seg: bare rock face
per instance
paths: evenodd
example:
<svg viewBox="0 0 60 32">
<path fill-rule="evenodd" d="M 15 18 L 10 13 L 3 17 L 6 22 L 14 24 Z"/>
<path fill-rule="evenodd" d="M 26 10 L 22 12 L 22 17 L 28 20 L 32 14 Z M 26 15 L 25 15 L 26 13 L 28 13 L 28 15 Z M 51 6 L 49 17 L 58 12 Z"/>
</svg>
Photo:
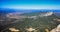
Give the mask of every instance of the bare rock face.
<svg viewBox="0 0 60 32">
<path fill-rule="evenodd" d="M 57 28 L 52 29 L 50 32 L 60 32 L 60 23 L 57 27 Z"/>
<path fill-rule="evenodd" d="M 52 19 L 58 24 L 60 24 L 60 19 L 56 18 L 57 19 Z"/>
<path fill-rule="evenodd" d="M 15 28 L 10 28 L 8 29 L 12 32 L 18 32 L 21 31 Z"/>
<path fill-rule="evenodd" d="M 5 16 L 8 18 L 12 18 L 17 19 L 24 18 L 24 16 L 19 16 L 24 13 L 22 12 L 12 12 L 14 13 L 10 13 Z"/>
<path fill-rule="evenodd" d="M 57 32 L 60 32 L 60 24 L 59 24 L 56 29 Z"/>
<path fill-rule="evenodd" d="M 56 32 L 56 27 L 55 29 L 53 29 L 49 32 Z"/>
<path fill-rule="evenodd" d="M 54 13 L 52 12 L 46 12 L 48 13 L 41 14 L 40 17 L 49 16 L 50 16 Z"/>
</svg>

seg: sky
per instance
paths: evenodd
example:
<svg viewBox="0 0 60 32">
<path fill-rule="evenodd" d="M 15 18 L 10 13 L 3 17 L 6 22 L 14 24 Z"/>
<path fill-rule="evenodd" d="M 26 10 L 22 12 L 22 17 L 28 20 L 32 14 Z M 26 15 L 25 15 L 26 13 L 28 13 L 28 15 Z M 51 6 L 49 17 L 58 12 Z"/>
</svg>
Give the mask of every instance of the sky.
<svg viewBox="0 0 60 32">
<path fill-rule="evenodd" d="M 60 9 L 60 0 L 0 0 L 0 8 L 5 8 L 18 9 Z"/>
</svg>

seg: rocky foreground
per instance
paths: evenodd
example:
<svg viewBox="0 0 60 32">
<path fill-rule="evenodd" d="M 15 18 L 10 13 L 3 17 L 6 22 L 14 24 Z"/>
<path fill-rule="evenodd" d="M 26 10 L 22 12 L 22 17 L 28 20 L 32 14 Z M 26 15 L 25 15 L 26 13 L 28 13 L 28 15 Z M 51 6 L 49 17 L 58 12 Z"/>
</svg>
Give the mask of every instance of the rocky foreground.
<svg viewBox="0 0 60 32">
<path fill-rule="evenodd" d="M 55 28 L 50 31 L 51 32 L 60 32 L 60 24 Z"/>
</svg>

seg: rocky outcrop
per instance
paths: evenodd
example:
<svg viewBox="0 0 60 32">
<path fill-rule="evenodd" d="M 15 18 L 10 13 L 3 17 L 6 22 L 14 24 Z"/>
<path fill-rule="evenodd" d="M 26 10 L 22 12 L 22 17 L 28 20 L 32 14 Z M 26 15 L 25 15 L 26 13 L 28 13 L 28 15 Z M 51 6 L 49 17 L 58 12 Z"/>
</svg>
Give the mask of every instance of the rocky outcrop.
<svg viewBox="0 0 60 32">
<path fill-rule="evenodd" d="M 60 24 L 55 28 L 50 31 L 51 32 L 60 32 Z"/>
</svg>

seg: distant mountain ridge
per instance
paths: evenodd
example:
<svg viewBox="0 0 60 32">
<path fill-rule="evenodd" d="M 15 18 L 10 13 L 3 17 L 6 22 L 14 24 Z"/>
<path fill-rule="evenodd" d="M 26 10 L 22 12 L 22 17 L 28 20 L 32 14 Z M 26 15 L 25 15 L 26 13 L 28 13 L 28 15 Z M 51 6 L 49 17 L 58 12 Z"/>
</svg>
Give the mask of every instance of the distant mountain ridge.
<svg viewBox="0 0 60 32">
<path fill-rule="evenodd" d="M 59 12 L 59 15 L 60 13 L 60 10 L 55 10 L 43 9 L 35 10 L 37 9 L 14 9 L 4 8 L 0 8 L 0 15 L 3 14 L 11 13 L 14 12 L 18 12 L 29 13 L 34 13 L 38 12 L 36 13 L 45 12 L 53 12 L 55 16 L 57 14 L 59 16 L 56 17 L 60 17 L 56 12 Z"/>
<path fill-rule="evenodd" d="M 53 10 L 49 9 L 14 9 L 4 8 L 0 8 L 0 13 L 1 11 L 10 12 L 15 12 L 13 11 L 18 12 L 50 12 L 48 11 L 53 12 L 60 12 L 60 10 L 56 10 L 52 9 Z"/>
</svg>

